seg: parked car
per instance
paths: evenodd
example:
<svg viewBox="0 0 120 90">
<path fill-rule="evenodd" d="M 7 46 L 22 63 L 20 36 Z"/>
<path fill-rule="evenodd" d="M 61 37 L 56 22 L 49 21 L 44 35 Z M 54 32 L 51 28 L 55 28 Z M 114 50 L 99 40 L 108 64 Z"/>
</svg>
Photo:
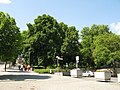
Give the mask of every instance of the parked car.
<svg viewBox="0 0 120 90">
<path fill-rule="evenodd" d="M 93 72 L 89 70 L 85 71 L 83 71 L 82 76 L 89 77 L 93 77 L 94 76 L 94 72 Z"/>
</svg>

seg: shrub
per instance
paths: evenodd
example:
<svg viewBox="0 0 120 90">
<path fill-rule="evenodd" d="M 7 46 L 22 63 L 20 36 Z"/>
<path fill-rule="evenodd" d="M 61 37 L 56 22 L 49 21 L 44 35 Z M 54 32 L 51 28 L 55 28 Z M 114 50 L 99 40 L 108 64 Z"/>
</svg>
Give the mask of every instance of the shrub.
<svg viewBox="0 0 120 90">
<path fill-rule="evenodd" d="M 43 66 L 33 66 L 34 69 L 43 69 L 45 67 Z"/>
<path fill-rule="evenodd" d="M 34 71 L 41 74 L 45 73 L 49 73 L 51 71 L 48 69 L 34 69 Z"/>
<path fill-rule="evenodd" d="M 50 73 L 50 69 L 34 69 L 34 71 L 40 74 L 48 73 L 49 74 Z M 52 73 L 54 73 L 56 70 L 57 69 L 52 69 Z"/>
<path fill-rule="evenodd" d="M 111 72 L 110 69 L 99 69 L 97 70 L 95 71 L 97 72 Z"/>
</svg>

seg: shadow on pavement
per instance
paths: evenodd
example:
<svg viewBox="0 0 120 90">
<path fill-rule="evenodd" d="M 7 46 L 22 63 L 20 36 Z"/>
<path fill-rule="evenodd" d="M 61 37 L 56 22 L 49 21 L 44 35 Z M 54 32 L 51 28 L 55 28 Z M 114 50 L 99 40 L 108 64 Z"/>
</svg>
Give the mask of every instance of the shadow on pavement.
<svg viewBox="0 0 120 90">
<path fill-rule="evenodd" d="M 52 78 L 50 76 L 46 76 L 34 75 L 1 75 L 0 78 L 0 80 L 6 80 L 19 81 L 23 81 L 28 79 L 30 80 L 34 79 L 33 80 L 37 79 L 35 80 L 43 79 L 47 79 Z"/>
<path fill-rule="evenodd" d="M 111 83 L 115 83 L 115 82 L 110 80 L 106 81 L 104 81 L 96 80 L 99 82 Z"/>
<path fill-rule="evenodd" d="M 5 72 L 16 73 L 31 73 L 28 71 L 17 71 L 13 70 L 15 71 L 7 71 Z"/>
</svg>

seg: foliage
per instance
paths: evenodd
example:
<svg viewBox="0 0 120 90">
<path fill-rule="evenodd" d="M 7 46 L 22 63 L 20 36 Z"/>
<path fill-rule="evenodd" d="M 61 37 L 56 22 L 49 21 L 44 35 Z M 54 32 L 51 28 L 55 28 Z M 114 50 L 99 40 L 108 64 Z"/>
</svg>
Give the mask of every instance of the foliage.
<svg viewBox="0 0 120 90">
<path fill-rule="evenodd" d="M 65 61 L 60 62 L 60 64 L 65 64 L 67 62 L 71 62 L 71 60 L 74 60 L 75 63 L 75 56 L 78 55 L 79 55 L 79 42 L 78 44 L 79 37 L 78 32 L 75 27 L 69 27 L 65 24 L 61 22 L 62 23 L 59 23 L 52 17 L 48 15 L 44 14 L 45 15 L 39 16 L 34 20 L 34 24 L 27 24 L 29 30 L 22 32 L 23 40 L 23 50 L 24 56 L 29 63 L 35 65 L 40 65 L 45 66 L 45 68 L 49 66 L 51 67 L 55 66 L 56 62 L 56 56 L 60 56 L 59 57 L 63 56 L 64 60 Z M 65 59 L 67 58 L 74 58 L 72 59 Z"/>
<path fill-rule="evenodd" d="M 61 40 L 60 34 L 59 31 L 59 25 L 56 20 L 52 17 L 48 15 L 43 14 L 45 15 L 39 16 L 34 20 L 34 24 L 27 24 L 28 28 L 27 35 L 26 34 L 27 39 L 24 41 L 26 42 L 28 46 L 26 47 L 26 51 L 24 51 L 24 55 L 25 54 L 27 50 L 27 54 L 30 54 L 25 56 L 29 56 L 30 60 L 30 64 L 39 65 L 37 64 L 42 65 L 46 67 L 49 65 L 51 65 L 55 63 L 55 57 L 57 52 L 60 52 L 58 51 L 60 47 L 59 45 L 61 45 L 59 41 L 57 40 Z"/>
<path fill-rule="evenodd" d="M 96 70 L 96 72 L 111 72 L 111 70 L 109 69 L 100 69 Z"/>
<path fill-rule="evenodd" d="M 17 26 L 14 18 L 10 17 L 11 16 L 5 13 L 1 12 L 0 13 L 0 57 L 1 55 L 0 59 L 5 62 L 10 61 L 11 61 L 15 60 L 19 52 L 21 43 L 20 44 L 21 40 L 21 37 L 19 29 Z"/>
<path fill-rule="evenodd" d="M 28 49 L 30 48 L 30 45 L 28 41 L 28 31 L 23 31 L 22 33 L 21 31 L 22 41 L 21 52 L 25 54 L 24 55 L 25 63 L 30 64 L 29 61 L 29 53 Z"/>
<path fill-rule="evenodd" d="M 40 74 L 49 73 L 50 73 L 50 69 L 35 69 L 34 71 Z"/>
<path fill-rule="evenodd" d="M 61 52 L 64 58 L 64 62 L 65 60 L 64 65 L 66 63 L 75 62 L 76 61 L 75 58 L 77 55 L 80 55 L 79 44 L 78 40 L 79 40 L 78 30 L 76 30 L 76 28 L 72 26 L 70 27 L 68 27 L 65 32 L 65 38 L 63 40 L 63 45 L 61 47 Z"/>
<path fill-rule="evenodd" d="M 100 35 L 103 34 L 107 33 L 111 33 L 109 30 L 108 26 L 106 25 L 93 25 L 89 28 L 90 27 L 84 27 L 82 31 L 81 30 L 81 35 L 82 39 L 81 46 L 82 59 L 83 61 L 82 62 L 83 68 L 85 65 L 85 68 L 87 68 L 90 67 L 88 68 L 95 67 L 94 59 L 93 55 L 93 51 L 95 47 L 93 42 L 94 42 L 95 37 Z M 101 50 L 97 49 L 100 50 L 98 52 Z"/>
<path fill-rule="evenodd" d="M 76 56 L 80 56 L 80 64 L 78 64 L 82 67 L 88 68 L 92 68 L 109 65 L 115 60 L 115 61 L 119 61 L 119 50 L 116 48 L 119 48 L 119 43 L 118 45 L 115 39 L 113 41 L 109 41 L 112 40 L 111 38 L 115 38 L 114 36 L 109 30 L 108 25 L 95 25 L 95 24 L 90 27 L 84 27 L 82 31 L 81 32 L 81 36 L 82 42 L 80 43 L 78 42 L 79 38 L 78 30 L 73 26 L 69 27 L 65 24 L 63 22 L 59 23 L 52 17 L 48 15 L 44 14 L 45 15 L 39 16 L 34 20 L 34 24 L 27 24 L 29 30 L 22 32 L 23 40 L 23 50 L 24 56 L 29 64 L 40 65 L 45 66 L 45 68 L 49 66 L 50 67 L 55 67 L 56 61 L 56 56 L 62 57 L 63 59 L 63 61 L 59 61 L 60 66 L 64 67 L 65 64 L 68 63 L 68 65 L 73 66 L 69 63 L 75 63 L 75 58 Z M 109 35 L 113 35 L 109 40 L 107 40 Z M 116 37 L 117 40 L 120 38 Z M 113 42 L 114 42 L 114 44 L 110 44 Z M 111 51 L 112 49 L 112 53 Z"/>
<path fill-rule="evenodd" d="M 50 69 L 35 69 L 34 71 L 41 74 L 48 73 L 50 73 Z M 69 72 L 71 70 L 67 69 L 59 69 L 59 71 L 60 72 Z M 53 73 L 58 71 L 57 69 L 51 69 L 52 70 L 52 74 Z"/>
<path fill-rule="evenodd" d="M 57 60 L 56 61 L 56 56 L 63 58 L 63 60 L 59 60 L 59 64 L 63 69 L 66 63 L 68 64 L 71 69 L 75 66 L 75 58 L 76 56 L 80 56 L 80 61 L 79 65 L 82 67 L 89 68 L 99 68 L 102 66 L 111 66 L 115 67 L 117 63 L 120 63 L 120 36 L 114 34 L 109 31 L 108 25 L 95 25 L 95 24 L 90 27 L 84 27 L 81 32 L 81 37 L 82 41 L 80 43 L 79 40 L 79 36 L 78 31 L 74 26 L 70 26 L 70 27 L 62 22 L 58 23 L 56 19 L 49 15 L 44 14 L 41 16 L 39 16 L 35 19 L 33 24 L 29 23 L 27 24 L 28 28 L 29 29 L 20 33 L 19 29 L 16 24 L 15 19 L 8 14 L 6 13 L 0 12 L 0 60 L 6 62 L 11 61 L 15 61 L 16 58 L 18 54 L 22 52 L 24 56 L 26 63 L 30 64 L 31 66 L 36 65 L 44 66 L 45 68 L 49 67 L 50 68 L 55 68 Z M 48 70 L 42 70 L 44 71 L 39 71 L 42 72 L 48 72 Z"/>
<path fill-rule="evenodd" d="M 110 64 L 113 64 L 114 61 L 116 61 L 120 62 L 120 55 L 119 57 L 120 53 L 120 37 L 114 34 L 102 34 L 104 35 L 100 35 L 95 38 L 94 43 L 95 49 L 93 51 L 93 55 L 96 65 L 98 65 L 98 67 L 105 65 L 106 66 Z"/>
<path fill-rule="evenodd" d="M 72 69 L 76 68 L 76 67 L 75 63 L 71 62 L 69 63 L 69 67 L 67 68 Z"/>
</svg>

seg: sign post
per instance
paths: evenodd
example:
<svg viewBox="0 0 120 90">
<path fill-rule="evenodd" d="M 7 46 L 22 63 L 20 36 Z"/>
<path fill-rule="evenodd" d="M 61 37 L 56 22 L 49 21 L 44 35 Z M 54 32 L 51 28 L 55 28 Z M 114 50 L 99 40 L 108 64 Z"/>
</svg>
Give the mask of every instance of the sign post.
<svg viewBox="0 0 120 90">
<path fill-rule="evenodd" d="M 76 56 L 76 68 L 78 68 L 79 58 L 79 56 Z"/>
<path fill-rule="evenodd" d="M 59 66 L 59 60 L 63 60 L 64 59 L 58 56 L 56 56 L 57 62 L 57 69 Z"/>
</svg>

